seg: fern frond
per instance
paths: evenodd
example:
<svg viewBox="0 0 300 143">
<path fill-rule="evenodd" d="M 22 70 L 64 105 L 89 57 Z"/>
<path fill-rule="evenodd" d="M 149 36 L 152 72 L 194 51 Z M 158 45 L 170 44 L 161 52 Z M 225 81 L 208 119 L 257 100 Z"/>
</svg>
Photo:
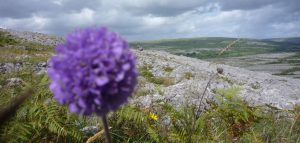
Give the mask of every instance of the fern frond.
<svg viewBox="0 0 300 143">
<path fill-rule="evenodd" d="M 143 112 L 139 109 L 134 107 L 128 106 L 126 106 L 122 108 L 117 112 L 118 120 L 117 122 L 120 123 L 122 121 L 132 121 L 138 124 L 143 124 L 141 123 L 145 122 L 146 118 L 148 117 L 146 113 Z"/>
</svg>

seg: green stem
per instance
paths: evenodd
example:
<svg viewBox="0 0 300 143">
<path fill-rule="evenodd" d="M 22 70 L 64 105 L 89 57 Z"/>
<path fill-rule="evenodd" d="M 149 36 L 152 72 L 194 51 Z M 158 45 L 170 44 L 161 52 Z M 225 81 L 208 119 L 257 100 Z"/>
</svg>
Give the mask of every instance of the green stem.
<svg viewBox="0 0 300 143">
<path fill-rule="evenodd" d="M 112 143 L 112 141 L 109 131 L 108 123 L 107 120 L 106 115 L 103 115 L 102 118 L 103 125 L 105 130 L 105 132 L 107 143 Z"/>
</svg>

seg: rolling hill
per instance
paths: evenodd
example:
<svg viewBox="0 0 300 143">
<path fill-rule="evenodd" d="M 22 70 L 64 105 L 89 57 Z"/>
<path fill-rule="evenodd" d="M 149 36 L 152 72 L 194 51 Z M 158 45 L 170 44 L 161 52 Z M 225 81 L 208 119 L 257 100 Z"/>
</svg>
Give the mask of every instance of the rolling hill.
<svg viewBox="0 0 300 143">
<path fill-rule="evenodd" d="M 212 58 L 233 57 L 251 55 L 267 53 L 290 52 L 300 52 L 300 44 L 298 41 L 299 37 L 291 38 L 285 38 L 263 39 L 239 39 L 235 38 L 213 37 L 205 37 L 201 38 L 194 38 L 174 39 L 170 39 L 151 41 L 133 42 L 129 44 L 135 49 L 139 45 L 146 49 L 152 49 L 161 50 L 169 52 L 173 54 L 180 55 L 202 59 Z M 219 53 L 227 46 L 227 50 L 221 54 Z M 237 41 L 236 43 L 228 47 L 233 41 Z"/>
</svg>

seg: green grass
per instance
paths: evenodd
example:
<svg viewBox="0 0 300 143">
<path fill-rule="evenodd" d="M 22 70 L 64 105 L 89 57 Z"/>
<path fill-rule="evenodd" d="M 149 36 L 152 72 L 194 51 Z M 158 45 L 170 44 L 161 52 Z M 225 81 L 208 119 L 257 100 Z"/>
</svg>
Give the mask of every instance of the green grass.
<svg viewBox="0 0 300 143">
<path fill-rule="evenodd" d="M 299 130 L 300 124 L 300 108 L 296 107 L 292 110 L 285 111 L 269 107 L 270 106 L 260 106 L 256 107 L 250 106 L 237 95 L 242 88 L 236 87 L 225 89 L 217 89 L 217 100 L 208 102 L 211 107 L 207 110 L 203 111 L 199 114 L 196 112 L 198 107 L 187 104 L 178 109 L 176 109 L 169 104 L 165 102 L 165 104 L 154 104 L 151 108 L 141 109 L 133 105 L 126 106 L 119 110 L 112 116 L 110 121 L 112 128 L 113 138 L 114 142 L 171 142 L 194 143 L 201 141 L 202 142 L 296 142 L 300 141 L 300 134 Z M 152 120 L 149 116 L 150 113 L 155 113 L 158 117 L 157 121 Z M 291 115 L 289 117 L 281 116 L 277 113 L 287 113 Z M 164 124 L 166 115 L 169 119 L 169 124 Z M 105 139 L 101 138 L 102 142 Z"/>
<path fill-rule="evenodd" d="M 185 78 L 189 80 L 193 78 L 194 76 L 192 72 L 185 72 L 184 75 Z"/>
<path fill-rule="evenodd" d="M 299 52 L 294 55 L 279 59 L 279 60 L 273 62 L 267 63 L 270 64 L 299 64 L 300 62 L 300 53 Z"/>
<path fill-rule="evenodd" d="M 142 76 L 149 82 L 160 85 L 169 86 L 174 84 L 174 80 L 176 80 L 172 77 L 164 77 L 154 76 L 151 71 L 152 68 L 154 68 L 150 65 L 147 64 L 143 65 L 143 66 L 139 68 L 139 72 L 141 76 Z"/>
<path fill-rule="evenodd" d="M 275 73 L 274 75 L 294 75 L 294 73 L 292 72 L 300 71 L 300 67 L 294 67 L 283 71 L 279 73 Z"/>
<path fill-rule="evenodd" d="M 155 88 L 159 94 L 160 95 L 164 96 L 163 95 L 165 94 L 162 90 L 160 85 L 156 85 Z"/>
<path fill-rule="evenodd" d="M 228 83 L 232 85 L 236 83 L 235 81 L 227 77 L 228 76 L 220 75 L 218 74 L 215 78 L 218 80 L 227 82 Z"/>
<path fill-rule="evenodd" d="M 154 94 L 154 91 L 146 88 L 147 81 L 146 81 L 143 79 L 139 78 L 138 80 L 138 84 L 136 89 L 134 93 L 134 96 L 137 97 L 143 96 L 150 95 Z"/>
<path fill-rule="evenodd" d="M 140 44 L 145 48 L 157 48 L 166 49 L 170 48 L 175 49 L 180 49 L 199 48 L 218 48 L 226 46 L 226 45 L 235 40 L 234 38 L 221 38 L 215 37 L 217 38 L 194 38 L 176 39 L 170 39 L 153 41 L 139 42 L 133 42 L 132 41 L 131 46 L 135 47 L 136 45 Z"/>
<path fill-rule="evenodd" d="M 2 47 L 8 45 L 15 45 L 19 43 L 18 41 L 14 39 L 11 35 L 8 34 L 10 33 L 0 31 L 0 47 Z"/>
<path fill-rule="evenodd" d="M 228 89 L 218 89 L 217 88 L 216 93 L 222 96 L 224 96 L 231 99 L 233 98 L 230 96 L 235 96 L 236 98 L 236 95 L 243 89 L 239 87 L 232 87 Z"/>
<path fill-rule="evenodd" d="M 166 66 L 164 67 L 163 68 L 164 71 L 169 73 L 173 71 L 175 69 L 169 66 Z"/>
<path fill-rule="evenodd" d="M 0 56 L 0 64 L 3 63 L 20 63 L 27 62 L 32 64 L 36 64 L 42 61 L 46 61 L 49 57 L 51 53 L 53 53 L 54 48 L 53 46 L 43 45 L 38 43 L 23 41 L 19 39 L 17 39 L 5 32 L 0 32 L 0 51 L 1 49 Z M 26 54 L 27 58 L 21 58 L 25 56 Z"/>
<path fill-rule="evenodd" d="M 243 88 L 237 87 L 233 87 L 225 89 L 215 89 L 216 96 L 215 100 L 208 100 L 207 102 L 210 108 L 198 113 L 197 106 L 189 105 L 183 105 L 179 108 L 172 107 L 168 102 L 154 103 L 148 108 L 139 108 L 138 106 L 130 105 L 125 106 L 109 116 L 112 137 L 114 142 L 184 142 L 191 143 L 200 141 L 207 142 L 231 142 L 235 141 L 242 142 L 249 142 L 253 141 L 258 142 L 296 142 L 300 140 L 300 108 L 296 106 L 294 110 L 281 110 L 267 106 L 262 106 L 254 107 L 250 105 L 237 96 Z M 0 95 L 1 107 L 6 106 L 13 97 L 17 96 L 29 85 L 35 89 L 34 96 L 27 101 L 18 111 L 16 115 L 0 129 L 0 141 L 11 142 L 56 142 L 85 142 L 91 135 L 87 136 L 78 130 L 85 126 L 90 125 L 95 125 L 100 122 L 97 118 L 82 117 L 69 113 L 67 107 L 59 105 L 52 99 L 52 95 L 48 88 L 48 80 L 47 76 L 40 76 L 34 75 L 29 71 L 23 70 L 23 71 L 6 74 L 0 77 L 0 84 L 4 86 L 1 90 Z M 19 77 L 27 83 L 14 87 L 5 87 L 5 81 L 12 77 Z M 156 90 L 159 94 L 164 95 L 160 85 L 156 84 Z M 149 117 L 151 112 L 158 116 L 157 122 Z M 145 94 L 155 94 L 148 91 L 144 91 L 141 95 L 135 94 L 135 96 L 142 96 Z M 104 142 L 104 136 L 101 136 L 96 142 Z M 290 117 L 280 116 L 279 113 L 290 114 Z M 141 91 L 143 86 L 147 82 L 143 81 L 139 87 Z M 169 124 L 164 122 L 168 118 Z M 148 65 L 145 67 L 152 67 Z"/>
</svg>

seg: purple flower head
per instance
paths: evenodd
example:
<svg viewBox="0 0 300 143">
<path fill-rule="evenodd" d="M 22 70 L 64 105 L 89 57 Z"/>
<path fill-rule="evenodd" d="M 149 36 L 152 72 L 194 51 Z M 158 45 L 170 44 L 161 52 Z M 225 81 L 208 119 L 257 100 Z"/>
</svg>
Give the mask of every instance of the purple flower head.
<svg viewBox="0 0 300 143">
<path fill-rule="evenodd" d="M 75 112 L 80 114 L 87 115 L 94 113 L 101 116 L 112 110 L 116 110 L 121 105 L 127 101 L 128 97 L 132 95 L 134 88 L 137 83 L 137 77 L 136 60 L 134 55 L 130 50 L 127 42 L 117 34 L 109 31 L 105 28 L 87 28 L 73 33 L 67 36 L 65 43 L 56 47 L 56 55 L 51 58 L 49 62 L 50 66 L 48 70 L 48 73 L 51 80 L 50 89 L 54 94 L 54 98 L 61 104 L 67 104 L 71 112 Z"/>
</svg>

